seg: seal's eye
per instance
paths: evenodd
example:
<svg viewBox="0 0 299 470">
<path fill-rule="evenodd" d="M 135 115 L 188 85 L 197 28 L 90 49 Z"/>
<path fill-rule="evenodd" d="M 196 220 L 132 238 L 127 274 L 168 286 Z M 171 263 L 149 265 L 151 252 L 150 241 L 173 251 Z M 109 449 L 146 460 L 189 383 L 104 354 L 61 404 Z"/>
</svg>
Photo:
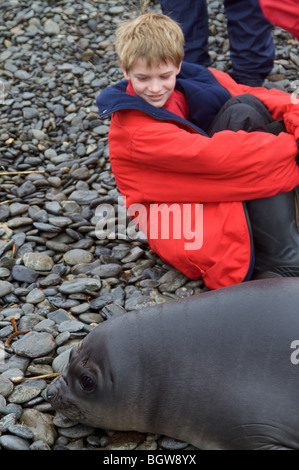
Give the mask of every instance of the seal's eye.
<svg viewBox="0 0 299 470">
<path fill-rule="evenodd" d="M 90 392 L 94 390 L 96 386 L 96 383 L 93 377 L 92 377 L 89 375 L 85 374 L 80 377 L 80 385 L 82 389 L 86 392 Z"/>
</svg>

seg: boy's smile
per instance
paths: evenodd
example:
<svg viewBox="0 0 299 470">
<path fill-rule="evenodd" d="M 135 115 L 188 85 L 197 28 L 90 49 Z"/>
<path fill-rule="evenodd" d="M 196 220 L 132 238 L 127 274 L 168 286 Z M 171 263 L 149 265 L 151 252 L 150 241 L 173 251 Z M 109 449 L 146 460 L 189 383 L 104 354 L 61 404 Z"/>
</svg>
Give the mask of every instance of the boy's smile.
<svg viewBox="0 0 299 470">
<path fill-rule="evenodd" d="M 145 59 L 139 57 L 127 74 L 123 69 L 123 73 L 126 79 L 131 81 L 131 83 L 136 94 L 152 105 L 159 108 L 164 106 L 175 87 L 176 81 L 176 77 L 179 73 L 182 66 L 178 67 L 170 61 L 166 63 L 161 63 L 148 68 Z"/>
</svg>

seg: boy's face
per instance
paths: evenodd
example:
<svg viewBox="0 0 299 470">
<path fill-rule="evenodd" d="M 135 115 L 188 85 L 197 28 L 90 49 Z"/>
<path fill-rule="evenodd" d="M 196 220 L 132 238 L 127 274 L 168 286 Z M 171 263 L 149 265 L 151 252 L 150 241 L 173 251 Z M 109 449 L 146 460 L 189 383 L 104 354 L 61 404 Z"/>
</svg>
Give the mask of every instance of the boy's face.
<svg viewBox="0 0 299 470">
<path fill-rule="evenodd" d="M 176 82 L 176 77 L 180 71 L 181 65 L 178 67 L 171 62 L 163 63 L 148 68 L 145 59 L 139 58 L 127 74 L 123 68 L 122 70 L 126 79 L 131 81 L 135 93 L 150 104 L 158 108 L 163 107 L 174 89 Z"/>
</svg>

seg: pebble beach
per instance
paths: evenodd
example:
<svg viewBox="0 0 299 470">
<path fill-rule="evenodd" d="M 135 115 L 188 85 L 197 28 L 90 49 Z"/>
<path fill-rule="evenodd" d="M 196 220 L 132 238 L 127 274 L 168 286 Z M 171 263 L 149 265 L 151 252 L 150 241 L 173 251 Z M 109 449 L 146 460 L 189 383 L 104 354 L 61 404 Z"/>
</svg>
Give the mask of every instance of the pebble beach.
<svg viewBox="0 0 299 470">
<path fill-rule="evenodd" d="M 91 329 L 110 318 L 160 303 L 201 293 L 206 290 L 202 280 L 191 280 L 163 261 L 151 251 L 146 241 L 130 227 L 129 219 L 122 215 L 125 225 L 120 228 L 120 215 L 123 211 L 123 205 L 110 167 L 108 141 L 109 119 L 99 120 L 95 99 L 106 86 L 116 83 L 123 78 L 114 49 L 114 32 L 117 24 L 138 14 L 139 2 L 131 0 L 57 0 L 0 0 L 0 450 L 160 450 L 195 449 L 188 444 L 163 436 L 130 432 L 117 432 L 92 428 L 69 420 L 55 413 L 46 397 L 46 389 L 52 378 L 38 377 L 61 372 L 67 361 L 71 348 L 85 337 Z M 276 49 L 276 57 L 273 69 L 264 86 L 280 88 L 299 99 L 299 47 L 292 35 L 275 26 L 273 33 Z M 213 67 L 227 72 L 231 67 L 223 1 L 208 1 L 210 24 L 210 54 Z M 101 223 L 104 207 L 113 208 L 109 219 L 112 229 L 107 237 Z M 159 2 L 153 1 L 149 6 L 152 11 L 160 12 Z"/>
</svg>

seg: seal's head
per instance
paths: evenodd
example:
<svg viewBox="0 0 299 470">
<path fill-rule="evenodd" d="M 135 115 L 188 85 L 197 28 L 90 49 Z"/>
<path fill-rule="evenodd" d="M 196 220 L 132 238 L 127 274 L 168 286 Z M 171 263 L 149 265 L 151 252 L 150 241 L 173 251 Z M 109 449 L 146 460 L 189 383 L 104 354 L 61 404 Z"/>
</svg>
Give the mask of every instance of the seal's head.
<svg viewBox="0 0 299 470">
<path fill-rule="evenodd" d="M 110 399 L 113 394 L 113 381 L 107 366 L 107 361 L 99 343 L 96 348 L 94 342 L 91 337 L 86 343 L 85 339 L 72 349 L 69 357 L 69 361 L 62 374 L 53 381 L 49 386 L 47 390 L 47 397 L 54 409 L 74 421 L 91 425 L 99 426 L 100 422 L 104 426 L 109 415 Z"/>
<path fill-rule="evenodd" d="M 86 393 L 92 396 L 97 387 L 96 377 L 93 371 L 86 368 L 81 360 L 78 359 L 83 346 L 81 342 L 78 346 L 72 349 L 69 358 L 69 362 L 61 376 L 57 377 L 50 385 L 47 390 L 47 397 L 53 407 L 53 408 L 74 421 L 85 422 L 87 418 L 86 408 L 82 409 L 79 404 L 78 395 L 83 397 Z M 85 359 L 85 365 L 88 361 L 88 358 Z M 74 395 L 74 389 L 76 390 Z"/>
</svg>

